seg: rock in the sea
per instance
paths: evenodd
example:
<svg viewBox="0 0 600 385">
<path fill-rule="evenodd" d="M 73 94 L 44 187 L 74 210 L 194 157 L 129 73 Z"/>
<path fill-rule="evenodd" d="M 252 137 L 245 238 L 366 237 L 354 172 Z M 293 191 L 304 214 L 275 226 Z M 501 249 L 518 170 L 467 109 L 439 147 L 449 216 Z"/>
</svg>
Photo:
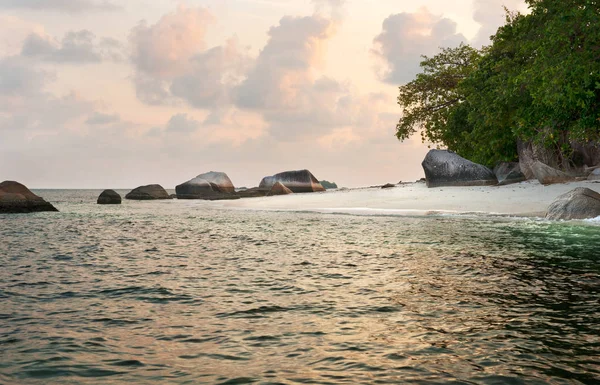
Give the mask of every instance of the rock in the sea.
<svg viewBox="0 0 600 385">
<path fill-rule="evenodd" d="M 53 205 L 47 202 L 42 198 L 31 192 L 26 186 L 14 181 L 5 181 L 0 184 L 0 213 L 25 213 L 53 211 L 58 211 Z"/>
<path fill-rule="evenodd" d="M 288 171 L 271 176 L 263 178 L 258 188 L 269 191 L 275 183 L 279 182 L 295 193 L 318 192 L 325 190 L 318 180 L 311 172 L 305 169 L 306 170 Z"/>
<path fill-rule="evenodd" d="M 592 181 L 600 180 L 600 168 L 592 171 L 588 177 L 588 180 L 594 180 Z"/>
<path fill-rule="evenodd" d="M 455 153 L 447 150 L 438 150 L 434 149 L 429 151 L 422 164 L 426 177 L 426 182 L 428 187 L 454 186 L 475 186 L 496 185 L 498 182 L 492 170 L 482 165 L 477 164 L 461 157 Z"/>
<path fill-rule="evenodd" d="M 588 188 L 580 187 L 558 197 L 549 207 L 546 216 L 547 219 L 556 220 L 564 220 L 581 219 L 594 218 L 600 216 L 600 194 L 597 192 Z"/>
<path fill-rule="evenodd" d="M 141 186 L 133 190 L 125 196 L 126 199 L 131 200 L 150 200 L 171 199 L 170 195 L 167 192 L 163 187 L 157 184 L 153 184 L 151 185 Z"/>
<path fill-rule="evenodd" d="M 176 186 L 177 199 L 214 199 L 223 194 L 232 194 L 235 192 L 235 188 L 229 177 L 224 172 L 210 172 L 202 174 L 180 185 Z"/>
<path fill-rule="evenodd" d="M 281 183 L 280 182 L 276 182 L 272 187 L 267 195 L 267 196 L 286 195 L 294 193 L 288 188 Z"/>
<path fill-rule="evenodd" d="M 502 162 L 495 167 L 493 171 L 496 176 L 499 185 L 505 185 L 522 182 L 526 180 L 525 175 L 521 171 L 520 164 L 516 162 Z"/>
<path fill-rule="evenodd" d="M 548 185 L 546 184 L 564 183 L 575 180 L 573 177 L 561 171 L 551 167 L 539 161 L 536 161 L 531 164 L 531 169 L 535 177 L 541 184 Z"/>
<path fill-rule="evenodd" d="M 97 204 L 120 204 L 122 203 L 122 199 L 120 195 L 116 192 L 113 190 L 104 190 L 100 195 L 97 200 Z"/>
<path fill-rule="evenodd" d="M 336 183 L 334 182 L 330 182 L 326 180 L 321 180 L 320 183 L 326 190 L 333 189 L 337 189 L 338 187 Z"/>
<path fill-rule="evenodd" d="M 387 189 L 396 187 L 396 185 L 389 183 L 387 184 L 386 184 L 380 187 L 383 189 Z"/>
</svg>

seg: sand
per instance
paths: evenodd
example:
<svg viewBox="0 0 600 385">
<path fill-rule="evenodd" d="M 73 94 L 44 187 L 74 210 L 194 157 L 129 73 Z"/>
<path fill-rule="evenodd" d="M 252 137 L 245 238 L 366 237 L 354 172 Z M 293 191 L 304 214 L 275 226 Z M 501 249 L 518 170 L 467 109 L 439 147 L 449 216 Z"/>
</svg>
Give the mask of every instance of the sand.
<svg viewBox="0 0 600 385">
<path fill-rule="evenodd" d="M 464 214 L 473 213 L 516 216 L 543 217 L 549 204 L 560 195 L 581 186 L 600 192 L 600 183 L 586 181 L 544 186 L 535 180 L 506 186 L 460 187 L 449 187 L 427 188 L 424 183 L 412 183 L 402 184 L 390 189 L 372 188 L 362 188 L 342 190 L 332 190 L 320 193 L 300 194 L 262 198 L 252 198 L 233 201 L 223 201 L 218 203 L 227 208 L 258 210 L 279 210 L 304 211 L 375 215 L 426 215 L 434 213 Z"/>
</svg>

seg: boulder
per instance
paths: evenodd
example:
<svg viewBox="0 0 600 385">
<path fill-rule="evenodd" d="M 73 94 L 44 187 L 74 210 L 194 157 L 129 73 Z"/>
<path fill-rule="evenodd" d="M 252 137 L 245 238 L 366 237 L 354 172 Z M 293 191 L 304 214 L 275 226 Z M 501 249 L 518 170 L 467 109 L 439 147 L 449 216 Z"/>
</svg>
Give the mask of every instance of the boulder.
<svg viewBox="0 0 600 385">
<path fill-rule="evenodd" d="M 600 180 L 600 168 L 594 170 L 589 174 L 588 179 L 589 180 L 595 181 Z"/>
<path fill-rule="evenodd" d="M 97 200 L 97 204 L 120 204 L 122 203 L 122 199 L 120 195 L 116 192 L 113 190 L 104 190 L 100 195 Z"/>
<path fill-rule="evenodd" d="M 539 161 L 534 161 L 531 165 L 531 169 L 535 177 L 540 183 L 546 185 L 548 184 L 563 183 L 575 180 L 573 177 L 561 171 L 551 167 Z"/>
<path fill-rule="evenodd" d="M 446 150 L 438 150 L 434 149 L 429 151 L 422 164 L 422 166 L 425 172 L 427 187 L 456 186 L 475 186 L 496 185 L 498 182 L 492 170 L 488 168 L 465 159 L 453 152 Z"/>
<path fill-rule="evenodd" d="M 141 186 L 133 190 L 125 196 L 126 199 L 133 200 L 152 200 L 171 199 L 170 195 L 166 191 L 163 187 L 157 184 L 153 184 L 151 185 Z"/>
<path fill-rule="evenodd" d="M 389 183 L 387 184 L 386 184 L 380 187 L 383 189 L 387 189 L 396 187 L 396 185 Z"/>
<path fill-rule="evenodd" d="M 34 194 L 26 186 L 14 181 L 5 181 L 0 184 L 0 213 L 16 213 L 49 212 L 54 212 L 58 211 L 53 205 L 47 202 L 42 198 Z"/>
<path fill-rule="evenodd" d="M 556 220 L 567 220 L 593 218 L 600 216 L 600 194 L 597 192 L 588 188 L 579 187 L 558 197 L 549 207 L 546 216 L 547 219 Z"/>
<path fill-rule="evenodd" d="M 214 199 L 224 194 L 232 194 L 235 192 L 235 188 L 229 177 L 224 172 L 210 172 L 201 174 L 191 180 L 177 186 L 176 187 L 177 199 Z"/>
<path fill-rule="evenodd" d="M 279 182 L 292 191 L 292 192 L 297 193 L 315 192 L 326 191 L 323 187 L 311 172 L 305 169 L 306 170 L 288 171 L 271 176 L 263 178 L 258 187 L 263 190 L 270 191 L 275 183 Z"/>
<path fill-rule="evenodd" d="M 294 193 L 288 188 L 281 183 L 280 182 L 276 182 L 272 187 L 267 195 L 267 196 L 286 195 Z"/>
<path fill-rule="evenodd" d="M 495 167 L 493 171 L 498 181 L 498 185 L 505 185 L 522 182 L 526 180 L 525 175 L 521 171 L 520 164 L 516 162 L 502 162 Z"/>
</svg>

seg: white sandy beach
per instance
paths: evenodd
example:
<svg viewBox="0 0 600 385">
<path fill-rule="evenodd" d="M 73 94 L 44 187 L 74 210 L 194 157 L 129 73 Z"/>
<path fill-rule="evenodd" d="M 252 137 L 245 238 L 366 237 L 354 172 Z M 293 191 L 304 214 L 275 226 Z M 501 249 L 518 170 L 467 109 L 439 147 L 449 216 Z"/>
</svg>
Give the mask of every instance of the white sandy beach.
<svg viewBox="0 0 600 385">
<path fill-rule="evenodd" d="M 432 212 L 449 213 L 483 213 L 520 216 L 544 216 L 548 205 L 560 195 L 578 187 L 585 187 L 600 192 L 600 183 L 585 181 L 545 186 L 536 181 L 529 181 L 506 186 L 460 187 L 449 187 L 427 188 L 425 183 L 412 183 L 402 184 L 390 189 L 372 188 L 362 188 L 343 190 L 332 190 L 321 193 L 304 194 L 259 198 L 253 198 L 230 201 L 221 201 L 217 204 L 230 208 L 265 210 L 281 210 L 368 214 L 424 215 Z"/>
</svg>

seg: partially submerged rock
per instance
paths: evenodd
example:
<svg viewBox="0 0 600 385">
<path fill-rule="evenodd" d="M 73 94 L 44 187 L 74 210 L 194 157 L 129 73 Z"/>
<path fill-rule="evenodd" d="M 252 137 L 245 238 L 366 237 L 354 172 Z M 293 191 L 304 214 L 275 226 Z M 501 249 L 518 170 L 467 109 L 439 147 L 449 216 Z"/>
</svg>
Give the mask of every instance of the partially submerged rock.
<svg viewBox="0 0 600 385">
<path fill-rule="evenodd" d="M 120 204 L 122 203 L 122 199 L 120 195 L 116 192 L 113 190 L 104 190 L 100 195 L 97 200 L 97 204 Z"/>
<path fill-rule="evenodd" d="M 380 187 L 383 189 L 387 189 L 391 188 L 396 187 L 396 185 L 390 183 L 386 184 Z"/>
<path fill-rule="evenodd" d="M 26 186 L 14 181 L 5 181 L 0 184 L 0 213 L 21 213 L 44 212 L 57 212 L 58 210 L 51 204 L 47 202 L 42 198 L 34 194 Z"/>
<path fill-rule="evenodd" d="M 482 165 L 477 164 L 461 157 L 455 153 L 447 150 L 434 150 L 429 151 L 422 164 L 426 177 L 426 182 L 428 187 L 454 186 L 477 186 L 496 185 L 498 182 L 492 170 Z"/>
<path fill-rule="evenodd" d="M 546 216 L 547 219 L 556 220 L 564 220 L 581 219 L 594 218 L 600 216 L 600 194 L 597 192 L 588 188 L 579 187 L 558 197 L 549 207 Z"/>
<path fill-rule="evenodd" d="M 171 199 L 170 195 L 167 192 L 163 187 L 157 184 L 153 184 L 151 185 L 141 186 L 133 190 L 125 196 L 126 199 L 131 200 L 154 200 Z"/>
<path fill-rule="evenodd" d="M 220 195 L 222 199 L 228 199 L 222 194 L 232 194 L 235 192 L 235 188 L 229 177 L 224 172 L 210 172 L 201 174 L 191 180 L 176 186 L 177 199 L 218 199 Z"/>
<path fill-rule="evenodd" d="M 275 183 L 279 182 L 295 193 L 318 192 L 325 190 L 318 180 L 310 171 L 305 169 L 306 170 L 288 171 L 271 176 L 263 178 L 258 188 L 268 191 L 272 188 Z"/>
<path fill-rule="evenodd" d="M 516 162 L 502 162 L 495 167 L 493 171 L 498 181 L 498 185 L 505 185 L 522 182 L 526 180 L 525 175 L 521 171 L 520 164 Z"/>
<path fill-rule="evenodd" d="M 539 161 L 536 161 L 531 164 L 531 169 L 535 177 L 541 184 L 548 185 L 546 184 L 564 183 L 575 180 L 573 177 L 561 171 L 551 167 Z"/>
<path fill-rule="evenodd" d="M 289 189 L 280 182 L 276 182 L 272 187 L 267 196 L 286 195 L 294 193 Z"/>
</svg>

